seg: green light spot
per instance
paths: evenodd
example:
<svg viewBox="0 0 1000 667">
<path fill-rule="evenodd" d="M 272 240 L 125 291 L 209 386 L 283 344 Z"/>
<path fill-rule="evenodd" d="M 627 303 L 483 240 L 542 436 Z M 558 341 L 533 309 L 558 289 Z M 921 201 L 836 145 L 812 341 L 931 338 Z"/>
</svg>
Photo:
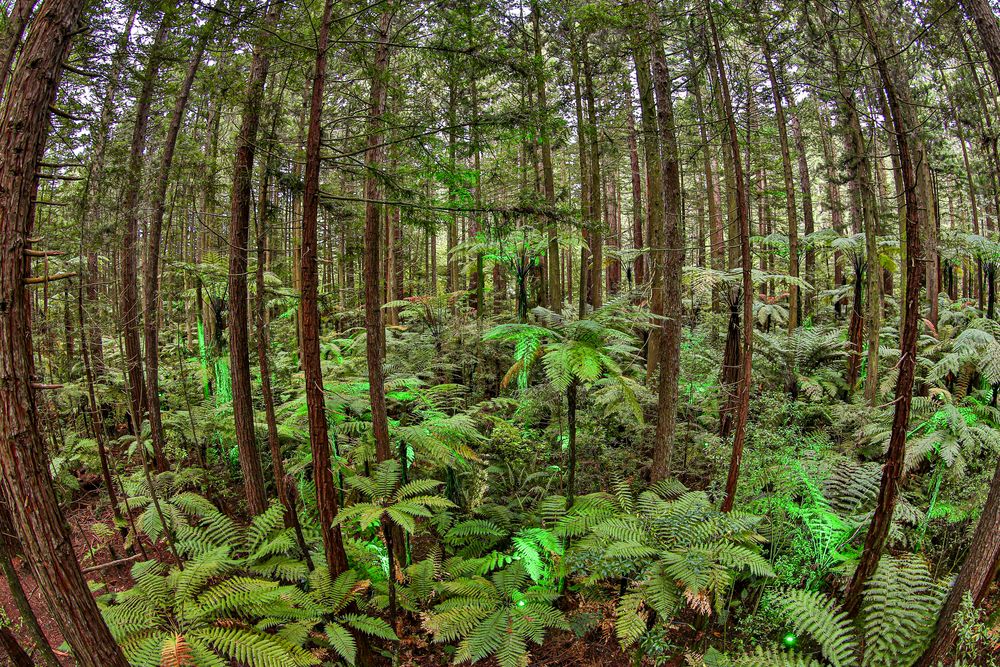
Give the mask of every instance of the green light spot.
<svg viewBox="0 0 1000 667">
<path fill-rule="evenodd" d="M 797 636 L 793 633 L 789 632 L 782 638 L 782 642 L 785 647 L 790 648 L 795 648 L 798 641 Z"/>
<path fill-rule="evenodd" d="M 526 601 L 523 599 L 517 601 L 517 606 L 522 608 L 526 605 Z"/>
</svg>

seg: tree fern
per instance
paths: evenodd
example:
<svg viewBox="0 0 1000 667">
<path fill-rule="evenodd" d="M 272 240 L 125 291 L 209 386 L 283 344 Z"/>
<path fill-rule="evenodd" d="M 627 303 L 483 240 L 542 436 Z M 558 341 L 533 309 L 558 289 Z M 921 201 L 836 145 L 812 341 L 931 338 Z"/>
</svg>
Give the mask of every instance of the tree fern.
<svg viewBox="0 0 1000 667">
<path fill-rule="evenodd" d="M 501 667 L 520 667 L 528 664 L 530 643 L 541 644 L 549 628 L 569 629 L 564 615 L 551 605 L 558 594 L 548 589 L 530 585 L 530 576 L 520 561 L 514 561 L 507 567 L 492 574 L 489 579 L 480 576 L 459 578 L 441 583 L 439 590 L 444 600 L 424 617 L 424 625 L 438 642 L 459 641 L 454 662 L 458 664 L 468 661 L 475 662 L 494 655 Z"/>
</svg>

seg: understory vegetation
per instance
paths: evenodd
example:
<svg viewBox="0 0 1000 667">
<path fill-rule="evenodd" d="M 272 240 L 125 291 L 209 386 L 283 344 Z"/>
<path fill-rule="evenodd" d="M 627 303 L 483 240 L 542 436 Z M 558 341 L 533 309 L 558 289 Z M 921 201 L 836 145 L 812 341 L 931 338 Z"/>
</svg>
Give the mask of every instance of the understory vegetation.
<svg viewBox="0 0 1000 667">
<path fill-rule="evenodd" d="M 802 0 L 261 1 L 17 0 L 3 4 L 0 77 L 0 567 L 0 647 L 14 667 L 304 667 L 310 665 L 617 665 L 687 667 L 1000 667 L 1000 324 L 995 313 L 1000 244 L 1000 26 L 989 2 Z"/>
</svg>

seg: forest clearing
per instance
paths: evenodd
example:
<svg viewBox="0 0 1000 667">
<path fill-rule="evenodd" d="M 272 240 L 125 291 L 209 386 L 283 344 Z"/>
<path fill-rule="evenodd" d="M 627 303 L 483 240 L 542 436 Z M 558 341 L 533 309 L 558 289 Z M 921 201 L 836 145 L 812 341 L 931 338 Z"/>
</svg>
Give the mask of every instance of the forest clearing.
<svg viewBox="0 0 1000 667">
<path fill-rule="evenodd" d="M 0 664 L 22 667 L 590 666 L 741 667 L 1000 667 L 1000 323 L 997 311 L 1000 226 L 1000 22 L 992 0 L 22 0 L 0 0 Z"/>
</svg>

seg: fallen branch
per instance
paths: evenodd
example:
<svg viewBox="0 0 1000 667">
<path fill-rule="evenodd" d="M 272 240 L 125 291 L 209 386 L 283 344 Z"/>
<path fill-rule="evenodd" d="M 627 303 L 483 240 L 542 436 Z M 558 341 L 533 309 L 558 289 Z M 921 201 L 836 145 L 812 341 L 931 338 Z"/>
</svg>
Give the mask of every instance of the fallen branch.
<svg viewBox="0 0 1000 667">
<path fill-rule="evenodd" d="M 140 556 L 140 554 L 134 554 L 134 555 L 101 564 L 88 567 L 82 569 L 82 573 L 85 574 L 110 568 L 115 566 L 125 564 L 137 560 Z"/>
</svg>

